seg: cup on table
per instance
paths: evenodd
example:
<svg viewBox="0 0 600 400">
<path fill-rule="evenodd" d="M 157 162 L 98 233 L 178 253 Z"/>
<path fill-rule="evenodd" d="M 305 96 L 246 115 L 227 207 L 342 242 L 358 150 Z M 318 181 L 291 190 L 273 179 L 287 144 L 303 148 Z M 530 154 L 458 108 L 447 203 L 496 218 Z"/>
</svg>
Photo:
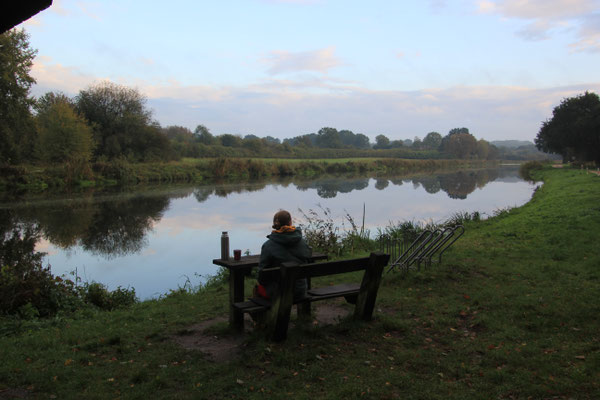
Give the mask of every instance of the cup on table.
<svg viewBox="0 0 600 400">
<path fill-rule="evenodd" d="M 233 251 L 234 259 L 235 261 L 239 261 L 241 258 L 241 249 L 234 249 Z"/>
</svg>

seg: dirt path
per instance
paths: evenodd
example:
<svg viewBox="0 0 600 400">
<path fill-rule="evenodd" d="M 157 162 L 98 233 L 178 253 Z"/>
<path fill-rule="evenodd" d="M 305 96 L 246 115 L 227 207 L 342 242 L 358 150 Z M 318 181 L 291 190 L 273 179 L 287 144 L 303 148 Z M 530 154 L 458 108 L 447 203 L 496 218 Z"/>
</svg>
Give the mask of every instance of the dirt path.
<svg viewBox="0 0 600 400">
<path fill-rule="evenodd" d="M 204 321 L 189 327 L 180 334 L 172 336 L 171 339 L 187 350 L 196 350 L 206 354 L 208 358 L 215 362 L 226 362 L 236 358 L 245 339 L 245 335 L 217 335 L 210 333 L 209 328 L 219 323 L 223 323 L 227 321 L 226 316 Z M 334 324 L 349 314 L 350 309 L 338 303 L 319 304 L 314 310 L 314 325 L 327 325 Z M 249 316 L 246 316 L 245 327 L 247 331 L 251 329 L 252 321 Z"/>
</svg>

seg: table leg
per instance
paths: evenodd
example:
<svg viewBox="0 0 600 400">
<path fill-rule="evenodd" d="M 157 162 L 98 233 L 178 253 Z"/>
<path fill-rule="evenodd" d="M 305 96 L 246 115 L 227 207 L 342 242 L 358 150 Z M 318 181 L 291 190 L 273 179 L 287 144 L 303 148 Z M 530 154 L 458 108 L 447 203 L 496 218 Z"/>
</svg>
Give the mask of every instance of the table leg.
<svg viewBox="0 0 600 400">
<path fill-rule="evenodd" d="M 297 310 L 298 316 L 302 316 L 308 318 L 312 317 L 311 316 L 311 305 L 311 302 L 301 303 L 297 305 Z M 307 278 L 307 290 L 311 289 L 311 277 Z"/>
<path fill-rule="evenodd" d="M 242 312 L 234 308 L 233 305 L 236 302 L 240 302 L 244 300 L 244 274 L 240 271 L 230 270 L 229 277 L 229 298 L 230 302 L 229 319 L 229 323 L 231 328 L 237 331 L 243 331 L 244 325 L 244 316 Z"/>
</svg>

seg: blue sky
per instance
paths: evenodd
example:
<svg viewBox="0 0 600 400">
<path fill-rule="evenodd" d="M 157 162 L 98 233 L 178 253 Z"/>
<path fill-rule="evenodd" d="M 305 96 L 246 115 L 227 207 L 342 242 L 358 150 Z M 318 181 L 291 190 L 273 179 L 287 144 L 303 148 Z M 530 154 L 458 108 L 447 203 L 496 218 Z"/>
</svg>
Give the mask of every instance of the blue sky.
<svg viewBox="0 0 600 400">
<path fill-rule="evenodd" d="M 21 25 L 29 32 L 31 45 L 39 51 L 31 74 L 38 80 L 33 95 L 59 90 L 74 96 L 81 90 L 105 80 L 136 88 L 147 97 L 155 119 L 162 125 L 183 125 L 193 130 L 199 123 L 208 127 L 213 134 L 232 133 L 284 138 L 315 132 L 325 125 L 373 137 L 382 133 L 392 139 L 423 138 L 430 130 L 445 134 L 454 127 L 468 127 L 477 138 L 534 140 L 541 124 L 563 98 L 589 91 L 600 93 L 600 0 L 432 0 L 428 1 L 280 0 L 195 1 L 175 0 L 167 2 L 114 0 L 94 1 L 54 0 L 52 6 Z"/>
</svg>

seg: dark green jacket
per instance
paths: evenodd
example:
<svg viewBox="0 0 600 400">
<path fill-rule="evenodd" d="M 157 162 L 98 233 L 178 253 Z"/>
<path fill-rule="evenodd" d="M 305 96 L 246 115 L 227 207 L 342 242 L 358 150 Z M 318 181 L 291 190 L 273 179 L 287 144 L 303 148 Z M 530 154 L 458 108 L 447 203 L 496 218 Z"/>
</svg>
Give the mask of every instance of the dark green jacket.
<svg viewBox="0 0 600 400">
<path fill-rule="evenodd" d="M 300 263 L 307 263 L 312 255 L 312 251 L 302 237 L 302 232 L 300 228 L 297 228 L 292 232 L 279 233 L 275 232 L 267 236 L 268 240 L 262 245 L 258 269 L 259 274 L 258 277 L 259 283 L 267 288 L 267 293 L 271 296 L 276 287 L 272 282 L 265 281 L 261 276 L 262 269 L 281 265 L 284 262 L 292 261 Z M 295 290 L 295 297 L 302 297 L 306 290 L 306 280 L 297 280 Z"/>
</svg>

